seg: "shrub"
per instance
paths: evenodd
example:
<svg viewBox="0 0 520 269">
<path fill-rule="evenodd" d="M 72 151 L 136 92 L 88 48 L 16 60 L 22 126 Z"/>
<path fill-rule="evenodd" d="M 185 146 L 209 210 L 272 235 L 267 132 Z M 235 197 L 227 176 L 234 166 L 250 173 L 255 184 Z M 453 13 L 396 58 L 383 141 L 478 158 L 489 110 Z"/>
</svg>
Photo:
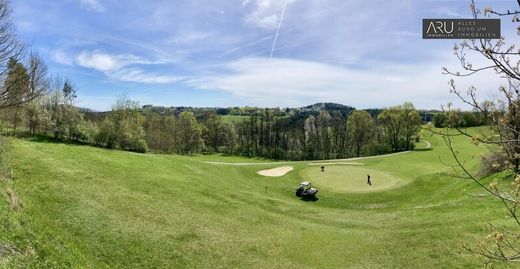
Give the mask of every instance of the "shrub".
<svg viewBox="0 0 520 269">
<path fill-rule="evenodd" d="M 479 173 L 479 176 L 487 176 L 499 172 L 506 170 L 510 165 L 507 154 L 503 152 L 493 152 L 486 155 L 481 155 L 481 164 Z"/>
</svg>

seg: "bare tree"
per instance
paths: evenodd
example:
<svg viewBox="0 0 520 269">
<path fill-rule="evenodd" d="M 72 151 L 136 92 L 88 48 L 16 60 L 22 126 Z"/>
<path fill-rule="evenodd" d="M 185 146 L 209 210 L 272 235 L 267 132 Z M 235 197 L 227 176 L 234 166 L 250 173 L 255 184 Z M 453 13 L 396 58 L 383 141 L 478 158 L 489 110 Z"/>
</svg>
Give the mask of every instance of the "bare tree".
<svg viewBox="0 0 520 269">
<path fill-rule="evenodd" d="M 16 35 L 14 26 L 11 21 L 11 10 L 7 0 L 0 0 L 0 80 L 1 84 L 0 91 L 0 109 L 16 106 L 30 101 L 42 95 L 46 91 L 45 83 L 47 68 L 41 58 L 35 54 L 26 55 L 26 47 L 20 41 Z M 26 87 L 25 91 L 16 93 L 20 98 L 11 98 L 13 92 L 20 88 L 20 83 L 25 83 L 24 81 L 14 80 L 7 80 L 9 69 L 9 62 L 14 61 L 22 63 L 27 61 L 26 68 L 31 81 L 30 87 Z"/>
<path fill-rule="evenodd" d="M 472 107 L 474 111 L 479 112 L 487 124 L 492 127 L 494 135 L 475 134 L 460 127 L 460 113 L 449 105 L 443 109 L 447 116 L 447 126 L 441 133 L 455 160 L 456 166 L 462 170 L 463 177 L 467 178 L 473 181 L 490 194 L 501 200 L 508 213 L 517 225 L 514 230 L 498 227 L 492 224 L 488 226 L 490 234 L 474 247 L 463 244 L 464 248 L 472 252 L 485 257 L 487 261 L 495 260 L 520 262 L 520 218 L 518 210 L 520 203 L 520 52 L 514 44 L 507 44 L 505 38 L 501 36 L 499 40 L 485 39 L 476 39 L 464 41 L 454 46 L 454 54 L 460 62 L 462 70 L 455 72 L 443 67 L 443 73 L 458 77 L 474 75 L 485 70 L 492 70 L 508 84 L 498 89 L 499 94 L 495 101 L 479 101 L 476 88 L 472 85 L 465 93 L 457 88 L 453 79 L 449 82 L 451 92 L 457 96 L 462 102 Z M 500 157 L 491 165 L 512 171 L 512 182 L 494 181 L 488 185 L 483 183 L 475 173 L 466 167 L 463 157 L 455 148 L 453 138 L 460 135 L 468 137 L 475 144 L 483 143 L 497 149 Z M 478 9 L 473 0 L 470 5 L 471 13 L 475 19 L 484 16 L 511 16 L 513 23 L 519 23 L 519 10 L 496 11 L 489 7 L 482 10 Z M 484 59 L 486 64 L 479 66 L 473 65 L 467 55 L 476 55 Z M 520 0 L 516 3 L 520 9 Z M 517 27 L 518 33 L 520 36 L 520 27 Z"/>
</svg>

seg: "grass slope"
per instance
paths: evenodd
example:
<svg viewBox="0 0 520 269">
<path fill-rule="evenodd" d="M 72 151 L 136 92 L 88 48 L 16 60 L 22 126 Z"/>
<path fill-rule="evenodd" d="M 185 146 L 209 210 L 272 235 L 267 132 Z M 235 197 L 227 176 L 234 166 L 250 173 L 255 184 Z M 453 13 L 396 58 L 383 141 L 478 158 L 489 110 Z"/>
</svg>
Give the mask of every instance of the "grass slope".
<svg viewBox="0 0 520 269">
<path fill-rule="evenodd" d="M 22 210 L 12 211 L 6 201 L 0 202 L 1 221 L 0 242 L 11 242 L 21 254 L 0 255 L 0 265 L 11 267 L 76 267 L 99 268 L 111 267 L 152 268 L 156 267 L 183 268 L 439 268 L 481 267 L 483 262 L 459 249 L 460 241 L 472 242 L 486 234 L 482 224 L 507 222 L 504 210 L 498 202 L 486 196 L 473 183 L 448 177 L 449 169 L 438 160 L 451 161 L 448 152 L 439 136 L 426 137 L 433 149 L 386 157 L 362 160 L 365 166 L 352 168 L 377 170 L 403 180 L 408 183 L 385 191 L 362 193 L 342 193 L 331 186 L 322 185 L 317 202 L 304 202 L 294 196 L 294 188 L 307 174 L 309 169 L 320 169 L 305 162 L 292 162 L 295 170 L 282 177 L 271 178 L 258 175 L 256 171 L 280 166 L 273 163 L 235 166 L 212 164 L 205 161 L 246 162 L 251 160 L 236 157 L 202 156 L 190 157 L 132 153 L 81 146 L 13 140 L 14 182 L 1 184 L 3 188 L 12 187 L 23 202 Z M 466 139 L 460 138 L 458 150 L 472 157 L 485 150 L 470 145 Z M 470 165 L 477 166 L 476 157 L 468 160 Z"/>
</svg>

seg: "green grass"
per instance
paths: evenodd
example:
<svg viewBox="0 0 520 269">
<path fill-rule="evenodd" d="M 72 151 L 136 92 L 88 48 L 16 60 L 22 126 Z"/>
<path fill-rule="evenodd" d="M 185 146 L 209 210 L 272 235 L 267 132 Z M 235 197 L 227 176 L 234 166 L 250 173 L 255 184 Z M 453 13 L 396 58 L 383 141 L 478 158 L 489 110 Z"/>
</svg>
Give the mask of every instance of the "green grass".
<svg viewBox="0 0 520 269">
<path fill-rule="evenodd" d="M 237 157 L 207 156 L 190 157 L 131 153 L 74 145 L 13 140 L 12 161 L 15 179 L 0 186 L 13 188 L 24 205 L 20 210 L 12 211 L 6 201 L 0 201 L 0 242 L 12 244 L 21 254 L 0 255 L 0 266 L 15 267 L 158 268 L 439 268 L 482 267 L 482 261 L 460 249 L 460 241 L 473 242 L 486 235 L 483 225 L 489 222 L 500 224 L 509 222 L 500 203 L 487 196 L 471 182 L 447 176 L 451 169 L 440 162 L 453 162 L 442 140 L 435 136 L 422 136 L 432 143 L 432 150 L 412 152 L 388 157 L 359 160 L 364 166 L 327 165 L 327 173 L 337 171 L 338 175 L 348 168 L 362 174 L 366 169 L 394 177 L 402 185 L 380 191 L 345 193 L 312 174 L 309 169 L 319 169 L 304 162 L 291 163 L 295 170 L 282 177 L 271 178 L 258 175 L 256 171 L 280 166 L 271 161 L 251 160 Z M 321 188 L 316 202 L 303 201 L 294 196 L 295 186 L 308 176 L 316 178 L 316 185 Z M 468 164 L 475 169 L 478 164 L 478 154 L 487 150 L 470 145 L 466 138 L 458 137 L 458 150 L 468 156 Z M 233 162 L 255 162 L 255 165 L 215 165 L 205 161 Z M 374 174 L 374 187 L 380 184 L 379 174 Z"/>
<path fill-rule="evenodd" d="M 411 181 L 409 178 L 406 179 L 395 176 L 387 172 L 369 168 L 350 165 L 325 165 L 325 172 L 321 172 L 320 167 L 310 167 L 303 170 L 301 174 L 304 178 L 310 181 L 319 188 L 333 192 L 355 193 L 368 192 L 377 192 L 399 187 Z M 367 185 L 367 175 L 371 176 L 372 185 Z"/>
<path fill-rule="evenodd" d="M 224 122 L 239 123 L 245 121 L 249 119 L 249 116 L 233 115 L 223 115 L 222 118 Z"/>
</svg>

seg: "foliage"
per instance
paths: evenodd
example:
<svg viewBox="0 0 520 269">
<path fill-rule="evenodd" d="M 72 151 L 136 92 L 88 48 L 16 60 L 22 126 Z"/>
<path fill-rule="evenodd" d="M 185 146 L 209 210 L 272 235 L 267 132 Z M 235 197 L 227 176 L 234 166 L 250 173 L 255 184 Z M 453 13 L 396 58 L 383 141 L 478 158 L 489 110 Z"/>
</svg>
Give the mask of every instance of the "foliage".
<svg viewBox="0 0 520 269">
<path fill-rule="evenodd" d="M 492 135 L 475 135 L 460 127 L 467 119 L 458 111 L 453 109 L 451 104 L 444 108 L 444 124 L 446 128 L 441 132 L 456 162 L 456 166 L 463 172 L 464 177 L 471 180 L 487 192 L 500 200 L 503 204 L 515 226 L 503 227 L 490 224 L 487 240 L 482 240 L 474 247 L 464 244 L 465 249 L 485 258 L 487 263 L 497 261 L 520 262 L 520 215 L 516 212 L 520 201 L 520 73 L 519 69 L 520 59 L 514 44 L 507 44 L 502 36 L 499 40 L 485 39 L 466 40 L 454 46 L 454 53 L 460 62 L 463 71 L 453 72 L 444 67 L 444 73 L 456 76 L 468 76 L 476 74 L 484 70 L 492 69 L 507 82 L 507 87 L 499 86 L 495 100 L 480 101 L 477 95 L 477 88 L 473 86 L 469 87 L 465 94 L 457 87 L 454 80 L 450 80 L 450 90 L 464 103 L 471 106 L 473 110 L 479 112 L 482 121 L 491 126 L 493 131 Z M 488 164 L 487 170 L 495 171 L 507 169 L 505 176 L 506 180 L 497 179 L 488 186 L 480 181 L 477 174 L 469 170 L 464 160 L 464 156 L 455 149 L 456 145 L 454 141 L 454 136 L 462 136 L 467 138 L 475 145 L 483 144 L 495 149 L 498 154 L 492 155 L 487 159 L 482 159 L 486 162 L 491 162 L 491 169 Z M 470 6 L 474 19 L 484 15 L 511 16 L 513 23 L 518 24 L 520 11 L 498 12 L 489 7 L 482 12 L 472 0 Z M 468 55 L 476 55 L 483 59 L 482 65 L 473 64 L 469 60 Z M 516 7 L 520 7 L 519 1 Z"/>
<path fill-rule="evenodd" d="M 477 112 L 464 112 L 459 110 L 453 111 L 457 114 L 457 118 L 452 118 L 450 123 L 449 121 L 447 113 L 445 112 L 436 113 L 433 118 L 433 125 L 438 128 L 441 128 L 450 126 L 454 126 L 462 128 L 467 127 L 472 127 L 481 126 L 486 124 L 485 120 L 481 113 Z"/>
<path fill-rule="evenodd" d="M 142 124 L 142 117 L 139 110 L 139 104 L 122 96 L 117 101 L 108 117 L 105 120 L 100 128 L 100 133 L 97 139 L 98 143 L 111 148 L 116 148 L 143 153 L 147 151 L 148 149 L 145 139 L 145 133 Z"/>
<path fill-rule="evenodd" d="M 176 138 L 177 152 L 184 154 L 190 154 L 198 152 L 200 148 L 203 144 L 202 135 L 202 127 L 197 121 L 193 113 L 184 111 L 180 114 L 178 119 L 176 122 L 177 135 Z"/>
<path fill-rule="evenodd" d="M 360 156 L 362 148 L 367 143 L 365 142 L 370 141 L 373 135 L 375 126 L 373 120 L 368 112 L 362 111 L 354 111 L 348 119 L 347 124 L 348 136 L 355 148 L 356 156 Z"/>
<path fill-rule="evenodd" d="M 397 106 L 386 109 L 379 115 L 377 120 L 381 127 L 383 139 L 386 139 L 394 151 L 408 150 L 413 148 L 413 136 L 417 135 L 417 134 L 420 129 L 421 120 L 419 115 L 411 103 L 406 103 L 401 106 Z"/>
</svg>

